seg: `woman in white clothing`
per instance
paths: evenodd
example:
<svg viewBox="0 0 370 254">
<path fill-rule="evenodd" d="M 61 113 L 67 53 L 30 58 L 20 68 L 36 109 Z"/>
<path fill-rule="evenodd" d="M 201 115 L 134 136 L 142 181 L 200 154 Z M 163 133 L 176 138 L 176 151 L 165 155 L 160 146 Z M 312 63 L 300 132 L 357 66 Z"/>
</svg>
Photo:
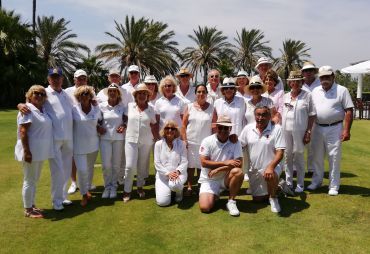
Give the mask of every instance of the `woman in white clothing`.
<svg viewBox="0 0 370 254">
<path fill-rule="evenodd" d="M 100 136 L 100 150 L 104 181 L 104 190 L 101 198 L 109 198 L 113 199 L 117 197 L 117 189 L 118 173 L 120 168 L 124 146 L 124 132 L 126 128 L 127 117 L 125 116 L 126 109 L 122 103 L 122 97 L 121 88 L 116 84 L 114 83 L 109 85 L 106 91 L 108 98 L 108 100 L 99 104 L 99 107 L 102 114 L 102 119 L 100 122 L 99 130 Z"/>
<path fill-rule="evenodd" d="M 276 89 L 276 87 L 279 82 L 279 77 L 275 71 L 271 69 L 269 70 L 268 70 L 265 76 L 263 81 L 266 86 L 267 86 L 267 90 L 262 96 L 269 98 L 273 101 L 275 108 L 280 115 L 281 116 L 283 108 L 283 102 L 284 90 L 280 90 Z"/>
<path fill-rule="evenodd" d="M 154 109 L 148 104 L 151 92 L 150 91 L 145 84 L 139 84 L 133 94 L 134 100 L 136 101 L 128 104 L 128 115 L 127 113 L 128 120 L 126 134 L 125 144 L 126 164 L 124 186 L 124 190 L 123 201 L 127 203 L 130 199 L 132 188 L 134 175 L 137 174 L 137 192 L 140 198 L 146 197 L 143 188 L 145 182 L 145 178 L 147 178 L 149 174 L 149 166 L 150 152 L 152 148 L 154 138 L 158 139 L 159 138 Z"/>
<path fill-rule="evenodd" d="M 183 197 L 183 186 L 187 178 L 187 170 L 188 162 L 186 154 L 186 148 L 183 141 L 180 138 L 180 132 L 176 122 L 172 121 L 169 121 L 165 123 L 161 133 L 162 139 L 156 142 L 154 150 L 154 162 L 157 173 L 156 174 L 155 188 L 156 198 L 156 203 L 160 206 L 168 206 L 171 202 L 171 193 L 173 190 L 176 194 L 175 202 L 181 202 Z"/>
<path fill-rule="evenodd" d="M 149 105 L 153 107 L 154 109 L 154 106 L 157 100 L 161 97 L 159 92 L 158 89 L 158 82 L 155 77 L 154 75 L 149 75 L 145 77 L 144 82 L 144 83 L 148 88 L 151 92 L 151 95 L 149 101 Z"/>
<path fill-rule="evenodd" d="M 159 86 L 159 90 L 162 95 L 162 97 L 157 100 L 154 107 L 156 114 L 156 118 L 160 128 L 163 128 L 165 121 L 174 120 L 181 128 L 183 115 L 185 107 L 185 103 L 175 94 L 177 90 L 178 85 L 176 80 L 171 76 L 167 76 L 162 79 Z"/>
<path fill-rule="evenodd" d="M 102 116 L 98 106 L 93 105 L 94 92 L 92 86 L 82 86 L 77 88 L 74 95 L 78 103 L 74 106 L 72 111 L 73 119 L 73 143 L 74 147 L 73 151 L 74 155 L 74 159 L 77 170 L 80 192 L 82 196 L 81 206 L 86 206 L 90 198 L 91 200 L 91 195 L 88 190 L 89 188 L 89 184 L 93 175 L 94 165 L 97 155 L 99 147 L 99 139 L 97 129 L 98 120 Z"/>
<path fill-rule="evenodd" d="M 199 155 L 199 149 L 201 141 L 212 134 L 212 121 L 214 108 L 213 105 L 207 102 L 207 95 L 208 93 L 206 85 L 201 84 L 196 86 L 195 90 L 195 94 L 196 98 L 195 102 L 188 104 L 185 110 L 183 120 L 183 124 L 181 130 L 181 134 L 182 138 L 185 143 L 187 148 L 188 168 L 187 173 L 188 177 L 187 182 L 187 188 L 184 196 L 192 196 L 192 187 L 195 168 L 198 169 L 198 177 L 201 167 Z"/>
<path fill-rule="evenodd" d="M 287 184 L 292 190 L 293 186 L 293 168 L 295 168 L 297 172 L 297 185 L 294 192 L 301 193 L 304 189 L 304 146 L 310 142 L 312 127 L 316 117 L 316 113 L 311 96 L 311 94 L 301 89 L 303 82 L 303 77 L 300 71 L 291 71 L 288 79 L 287 79 L 289 87 L 292 88 L 290 92 L 284 95 L 283 119 L 282 123 L 286 144 L 285 156 L 286 156 L 285 164 L 286 180 Z"/>
<path fill-rule="evenodd" d="M 48 115 L 46 114 L 43 106 L 47 97 L 44 87 L 37 85 L 33 85 L 26 94 L 27 107 L 30 109 L 30 113 L 26 114 L 18 113 L 17 120 L 18 129 L 17 133 L 18 138 L 15 150 L 15 156 L 17 160 L 22 162 L 24 176 L 22 194 L 23 197 L 24 213 L 26 217 L 35 218 L 43 218 L 42 210 L 35 206 L 36 185 L 39 179 L 43 162 L 43 161 L 53 157 L 53 145 L 52 122 Z"/>
</svg>

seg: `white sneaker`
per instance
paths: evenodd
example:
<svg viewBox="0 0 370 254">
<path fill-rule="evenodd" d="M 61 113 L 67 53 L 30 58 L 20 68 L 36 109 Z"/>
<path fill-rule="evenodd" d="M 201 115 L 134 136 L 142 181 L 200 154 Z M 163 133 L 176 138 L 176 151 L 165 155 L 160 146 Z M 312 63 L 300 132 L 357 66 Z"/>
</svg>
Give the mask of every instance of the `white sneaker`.
<svg viewBox="0 0 370 254">
<path fill-rule="evenodd" d="M 304 188 L 298 185 L 297 185 L 295 189 L 295 192 L 298 193 L 302 193 L 304 190 Z"/>
<path fill-rule="evenodd" d="M 307 189 L 312 191 L 317 189 L 319 186 L 315 185 L 317 184 L 311 183 L 307 188 Z"/>
<path fill-rule="evenodd" d="M 181 192 L 176 192 L 175 202 L 176 201 L 178 203 L 182 201 L 183 199 L 183 191 L 179 191 Z"/>
<path fill-rule="evenodd" d="M 111 188 L 110 191 L 109 197 L 110 199 L 114 199 L 117 198 L 117 192 L 116 188 Z"/>
<path fill-rule="evenodd" d="M 233 216 L 239 216 L 240 214 L 240 213 L 236 205 L 236 201 L 234 200 L 228 200 L 228 203 L 226 205 L 227 210 L 228 210 L 230 215 Z"/>
<path fill-rule="evenodd" d="M 271 207 L 271 211 L 274 213 L 279 213 L 281 210 L 281 206 L 280 208 L 279 202 L 277 198 L 269 198 L 269 202 Z"/>
<path fill-rule="evenodd" d="M 65 209 L 64 208 L 63 204 L 57 203 L 53 203 L 53 209 L 57 211 L 61 211 Z"/>
<path fill-rule="evenodd" d="M 279 182 L 278 186 L 283 193 L 287 196 L 295 196 L 295 194 L 294 194 L 292 186 L 287 183 L 284 179 L 281 179 Z"/>
<path fill-rule="evenodd" d="M 62 203 L 63 206 L 69 206 L 73 204 L 72 201 L 71 201 L 67 199 L 65 199 Z"/>
<path fill-rule="evenodd" d="M 249 181 L 249 178 L 247 174 L 244 174 L 244 181 Z"/>
<path fill-rule="evenodd" d="M 89 191 L 95 190 L 96 188 L 96 186 L 92 184 L 91 184 L 89 188 Z"/>
<path fill-rule="evenodd" d="M 76 192 L 78 188 L 76 182 L 72 181 L 72 182 L 68 190 L 68 194 L 72 194 Z"/>
<path fill-rule="evenodd" d="M 338 190 L 337 190 L 333 188 L 331 188 L 328 193 L 330 196 L 337 196 L 338 194 Z"/>
<path fill-rule="evenodd" d="M 110 189 L 109 188 L 105 188 L 102 194 L 102 198 L 104 198 L 105 199 L 110 197 Z"/>
</svg>

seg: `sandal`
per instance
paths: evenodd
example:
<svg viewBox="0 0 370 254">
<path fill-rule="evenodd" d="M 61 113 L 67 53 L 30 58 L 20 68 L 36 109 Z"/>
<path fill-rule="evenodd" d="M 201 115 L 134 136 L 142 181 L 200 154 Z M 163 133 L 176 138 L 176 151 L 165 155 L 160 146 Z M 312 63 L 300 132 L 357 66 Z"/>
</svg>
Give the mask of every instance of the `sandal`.
<svg viewBox="0 0 370 254">
<path fill-rule="evenodd" d="M 87 206 L 88 202 L 89 199 L 87 194 L 83 196 L 81 201 L 80 204 L 83 208 L 84 207 Z"/>
<path fill-rule="evenodd" d="M 24 213 L 25 217 L 34 218 L 43 218 L 43 215 L 39 212 L 36 211 L 32 209 L 33 210 L 25 210 Z"/>
<path fill-rule="evenodd" d="M 45 211 L 42 209 L 38 208 L 34 206 L 32 206 L 33 211 L 35 211 L 39 213 L 43 213 Z"/>
</svg>

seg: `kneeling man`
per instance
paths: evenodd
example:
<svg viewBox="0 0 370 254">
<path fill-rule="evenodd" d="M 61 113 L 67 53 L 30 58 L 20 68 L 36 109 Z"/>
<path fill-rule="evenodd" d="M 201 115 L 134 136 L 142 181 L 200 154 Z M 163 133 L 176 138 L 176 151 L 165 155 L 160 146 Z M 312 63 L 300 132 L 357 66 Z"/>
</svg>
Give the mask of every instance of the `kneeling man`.
<svg viewBox="0 0 370 254">
<path fill-rule="evenodd" d="M 242 148 L 240 142 L 238 141 L 234 143 L 229 140 L 230 133 L 232 125 L 230 118 L 227 116 L 220 115 L 217 120 L 216 125 L 216 133 L 204 139 L 201 144 L 199 153 L 202 168 L 199 180 L 201 184 L 199 196 L 199 202 L 200 210 L 205 213 L 210 212 L 223 189 L 229 189 L 229 199 L 226 206 L 231 216 L 239 216 L 239 211 L 236 205 L 235 198 L 243 182 L 244 176 L 242 169 Z"/>
<path fill-rule="evenodd" d="M 250 167 L 248 171 L 249 181 L 254 201 L 261 201 L 269 199 L 272 212 L 277 213 L 281 211 L 281 209 L 276 195 L 278 184 L 278 180 L 282 170 L 279 164 L 283 157 L 285 148 L 285 142 L 280 125 L 276 125 L 270 121 L 271 119 L 271 113 L 269 108 L 265 106 L 260 106 L 255 108 L 254 112 L 256 123 L 252 123 L 244 128 L 239 138 L 239 140 L 243 147 L 247 145 L 250 159 Z"/>
</svg>

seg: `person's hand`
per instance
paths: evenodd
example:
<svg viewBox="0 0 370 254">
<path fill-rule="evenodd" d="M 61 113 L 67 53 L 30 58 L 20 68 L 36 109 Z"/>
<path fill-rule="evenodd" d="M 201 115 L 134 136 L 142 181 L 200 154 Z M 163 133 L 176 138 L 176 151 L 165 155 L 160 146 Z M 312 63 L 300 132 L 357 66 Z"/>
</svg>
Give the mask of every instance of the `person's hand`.
<svg viewBox="0 0 370 254">
<path fill-rule="evenodd" d="M 103 127 L 98 125 L 97 127 L 97 131 L 100 135 L 104 135 L 106 133 L 106 129 Z"/>
<path fill-rule="evenodd" d="M 304 145 L 308 144 L 310 142 L 311 138 L 311 133 L 306 131 L 304 135 L 303 141 Z"/>
<path fill-rule="evenodd" d="M 180 174 L 178 170 L 172 170 L 174 171 L 170 171 L 168 174 L 169 179 L 172 181 L 176 181 L 179 177 Z"/>
<path fill-rule="evenodd" d="M 214 170 L 210 170 L 208 174 L 208 177 L 211 178 L 220 172 L 219 171 L 218 169 L 212 169 Z"/>
<path fill-rule="evenodd" d="M 341 140 L 342 142 L 350 140 L 350 132 L 346 130 L 343 130 L 341 136 Z"/>
<path fill-rule="evenodd" d="M 272 180 L 274 177 L 275 176 L 274 169 L 273 167 L 269 165 L 265 170 L 263 176 L 265 179 L 266 180 Z"/>
<path fill-rule="evenodd" d="M 188 149 L 188 141 L 186 140 L 184 140 L 185 147 Z"/>
<path fill-rule="evenodd" d="M 26 162 L 31 163 L 32 161 L 32 155 L 30 151 L 28 150 L 24 150 L 24 159 Z"/>
<path fill-rule="evenodd" d="M 231 134 L 229 137 L 230 142 L 234 144 L 237 143 L 238 140 L 238 136 L 235 134 Z"/>
<path fill-rule="evenodd" d="M 241 166 L 241 161 L 239 160 L 227 160 L 223 163 L 225 163 L 225 166 L 229 166 L 235 168 L 240 168 Z"/>
<path fill-rule="evenodd" d="M 30 113 L 31 113 L 31 111 L 27 105 L 22 103 L 21 103 L 17 105 L 18 110 L 24 115 L 26 115 Z"/>
<path fill-rule="evenodd" d="M 117 133 L 124 133 L 125 129 L 126 131 L 126 126 L 125 125 L 121 125 L 116 129 Z"/>
</svg>

